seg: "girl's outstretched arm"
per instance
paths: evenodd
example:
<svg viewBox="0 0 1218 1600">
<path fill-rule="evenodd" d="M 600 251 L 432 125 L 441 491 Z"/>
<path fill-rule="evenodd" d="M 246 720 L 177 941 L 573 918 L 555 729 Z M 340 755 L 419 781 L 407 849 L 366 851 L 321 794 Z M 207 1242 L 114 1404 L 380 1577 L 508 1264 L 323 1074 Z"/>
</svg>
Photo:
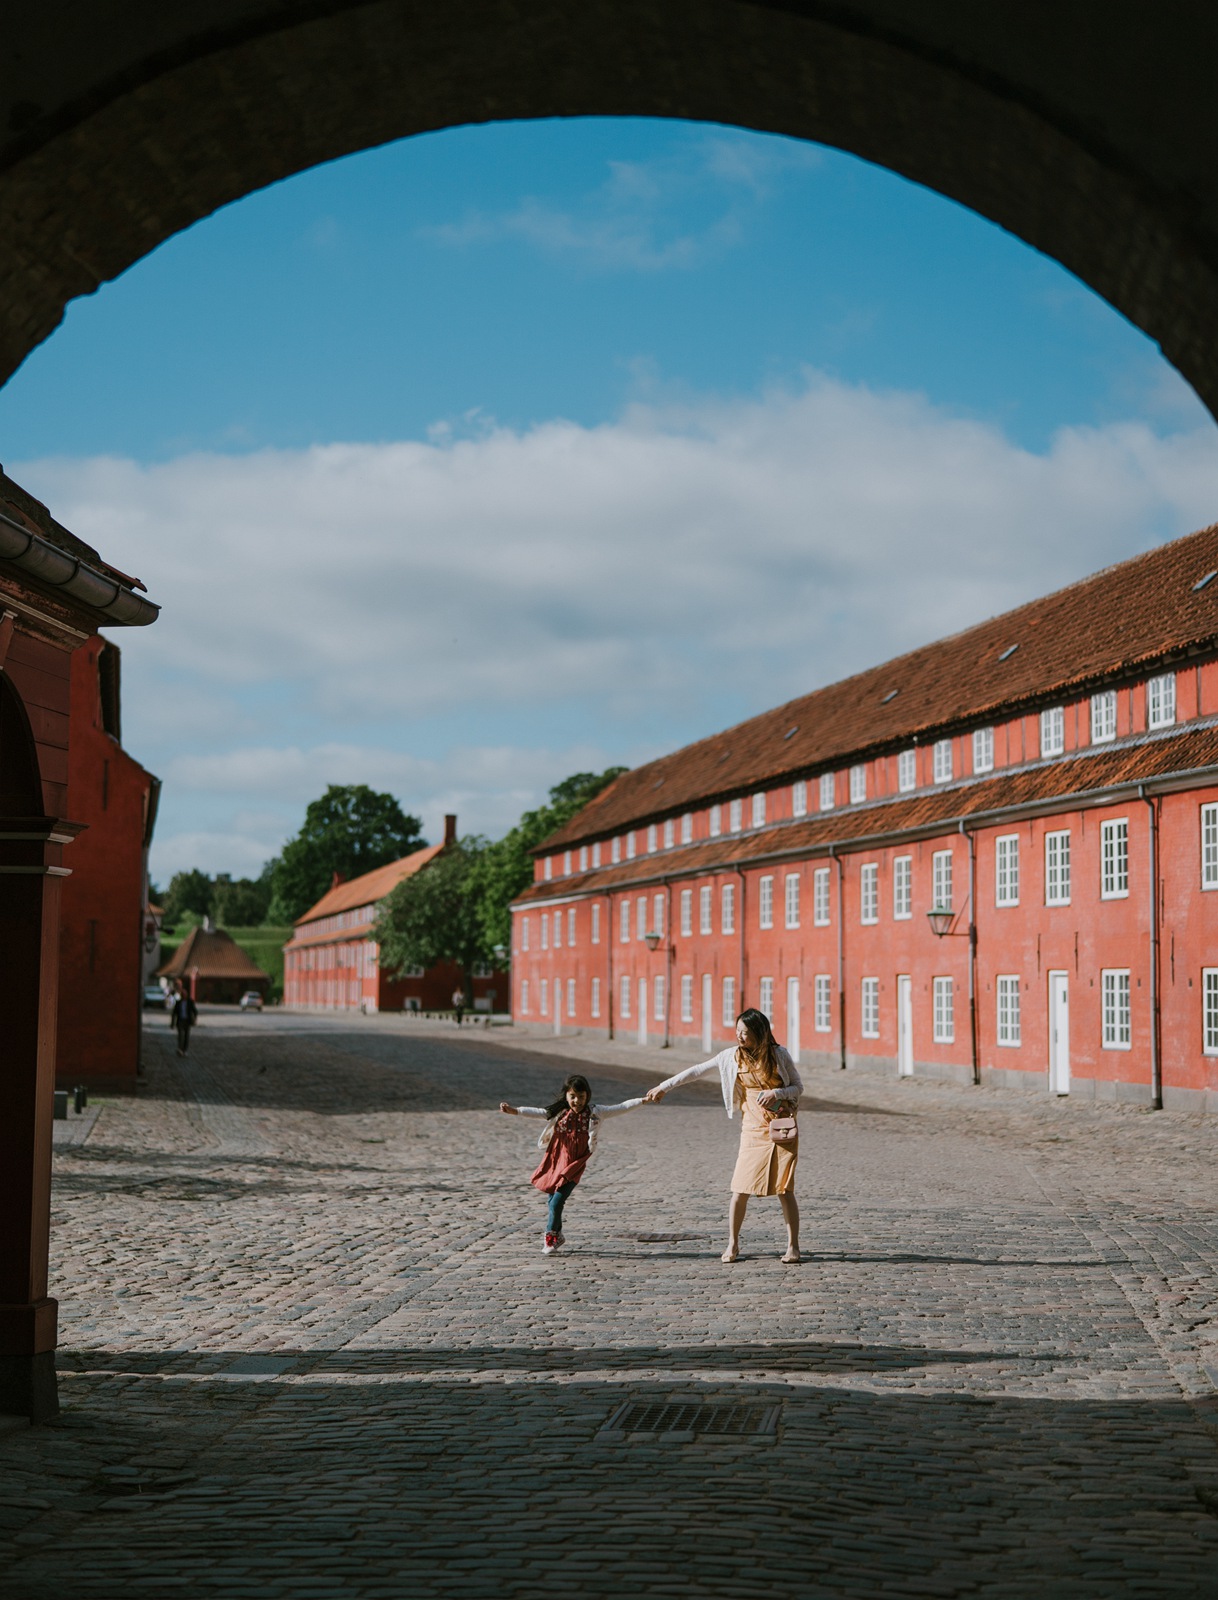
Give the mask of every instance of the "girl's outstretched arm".
<svg viewBox="0 0 1218 1600">
<path fill-rule="evenodd" d="M 500 1102 L 500 1109 L 503 1113 L 529 1117 L 548 1119 L 548 1114 L 545 1108 L 539 1107 L 523 1106 L 513 1107 L 505 1102 Z"/>
<path fill-rule="evenodd" d="M 595 1108 L 599 1117 L 603 1118 L 623 1114 L 647 1103 L 647 1097 L 635 1097 L 613 1105 L 597 1104 Z"/>
</svg>

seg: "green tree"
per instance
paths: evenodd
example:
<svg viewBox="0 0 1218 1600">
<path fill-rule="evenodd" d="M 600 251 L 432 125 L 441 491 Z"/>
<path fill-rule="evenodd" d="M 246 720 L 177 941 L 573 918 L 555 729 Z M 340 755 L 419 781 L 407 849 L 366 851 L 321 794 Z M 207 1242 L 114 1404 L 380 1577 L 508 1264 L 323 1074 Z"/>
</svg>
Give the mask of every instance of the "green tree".
<svg viewBox="0 0 1218 1600">
<path fill-rule="evenodd" d="M 420 819 L 405 813 L 393 795 L 374 791 L 366 785 L 331 786 L 323 796 L 308 805 L 302 830 L 286 844 L 280 856 L 268 864 L 271 898 L 268 915 L 274 923 L 292 923 L 330 888 L 336 871 L 343 880 L 356 877 L 423 847 Z"/>
<path fill-rule="evenodd" d="M 565 823 L 627 769 L 618 765 L 599 774 L 580 772 L 565 779 L 549 791 L 549 804 L 525 813 L 513 829 L 481 853 L 476 870 L 476 892 L 488 949 L 511 948 L 511 917 L 509 908 L 513 899 L 533 880 L 533 858 L 530 851 Z"/>
<path fill-rule="evenodd" d="M 218 924 L 224 927 L 259 927 L 266 921 L 271 895 L 271 884 L 264 878 L 253 880 L 246 878 L 232 880 L 226 875 L 219 875 L 216 880 L 213 896 L 213 914 Z"/>
<path fill-rule="evenodd" d="M 472 998 L 473 965 L 491 959 L 478 897 L 479 864 L 488 847 L 479 836 L 466 836 L 437 856 L 422 870 L 401 881 L 384 900 L 372 935 L 379 942 L 381 966 L 391 972 L 415 966 L 427 968 L 445 960 L 457 963 L 462 971 L 465 994 Z"/>
<path fill-rule="evenodd" d="M 198 868 L 175 873 L 170 881 L 163 905 L 165 927 L 174 928 L 188 915 L 192 914 L 198 920 L 211 913 L 214 890 L 212 879 Z"/>
</svg>

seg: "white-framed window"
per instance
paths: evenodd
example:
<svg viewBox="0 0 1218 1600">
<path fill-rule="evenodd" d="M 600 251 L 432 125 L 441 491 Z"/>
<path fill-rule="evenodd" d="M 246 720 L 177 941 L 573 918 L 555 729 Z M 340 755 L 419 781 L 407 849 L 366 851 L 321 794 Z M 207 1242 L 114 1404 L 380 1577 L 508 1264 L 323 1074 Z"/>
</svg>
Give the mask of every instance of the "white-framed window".
<svg viewBox="0 0 1218 1600">
<path fill-rule="evenodd" d="M 878 863 L 865 863 L 860 868 L 860 919 L 863 924 L 874 924 L 878 922 Z"/>
<path fill-rule="evenodd" d="M 752 828 L 762 828 L 766 822 L 766 795 L 763 791 L 753 795 L 751 804 L 752 818 Z"/>
<path fill-rule="evenodd" d="M 539 918 L 541 939 L 541 949 L 546 951 L 549 947 L 549 919 L 548 914 L 543 912 Z"/>
<path fill-rule="evenodd" d="M 675 844 L 675 819 L 668 818 L 663 824 L 664 846 L 667 850 L 673 848 Z"/>
<path fill-rule="evenodd" d="M 792 785 L 792 816 L 797 817 L 804 817 L 807 813 L 807 784 L 805 780 L 799 780 Z"/>
<path fill-rule="evenodd" d="M 1044 758 L 1060 755 L 1064 752 L 1065 745 L 1064 732 L 1064 706 L 1057 706 L 1043 710 L 1040 715 L 1040 755 Z"/>
<path fill-rule="evenodd" d="M 1091 697 L 1090 706 L 1091 744 L 1096 744 L 1110 741 L 1116 738 L 1117 728 L 1117 695 L 1115 690 L 1100 691 Z"/>
<path fill-rule="evenodd" d="M 949 849 L 934 852 L 932 859 L 932 908 L 945 909 L 953 909 L 953 852 Z"/>
<path fill-rule="evenodd" d="M 658 832 L 657 825 L 653 823 L 648 826 L 647 835 L 647 845 L 648 853 L 655 853 L 658 847 Z"/>
<path fill-rule="evenodd" d="M 551 881 L 553 874 L 553 862 L 551 857 L 545 857 L 543 872 L 545 881 Z"/>
<path fill-rule="evenodd" d="M 762 976 L 759 981 L 759 1008 L 766 1017 L 772 1020 L 773 1012 L 773 978 Z"/>
<path fill-rule="evenodd" d="M 567 927 L 567 942 L 569 947 L 574 947 L 576 943 L 576 907 L 572 906 L 568 908 Z"/>
<path fill-rule="evenodd" d="M 568 1018 L 574 1018 L 576 1010 L 576 980 L 570 977 L 567 981 L 567 993 L 566 1000 L 567 1014 Z"/>
<path fill-rule="evenodd" d="M 522 980 L 520 987 L 520 1005 L 522 1014 L 527 1016 L 529 1009 L 529 984 L 528 980 Z"/>
<path fill-rule="evenodd" d="M 594 903 L 591 907 L 591 944 L 599 944 L 600 940 L 600 907 L 599 903 Z"/>
<path fill-rule="evenodd" d="M 1068 905 L 1071 900 L 1071 836 L 1069 830 L 1058 830 L 1045 834 L 1045 905 Z"/>
<path fill-rule="evenodd" d="M 867 770 L 865 764 L 855 764 L 849 770 L 849 790 L 850 800 L 852 804 L 860 803 L 866 799 L 867 791 Z"/>
<path fill-rule="evenodd" d="M 893 859 L 893 915 L 895 920 L 907 920 L 912 918 L 912 856 L 898 856 Z"/>
<path fill-rule="evenodd" d="M 722 1024 L 725 1029 L 733 1028 L 736 1018 L 736 979 L 730 976 L 722 979 Z"/>
<path fill-rule="evenodd" d="M 1200 806 L 1201 843 L 1201 886 L 1203 890 L 1218 890 L 1218 804 L 1208 804 Z"/>
<path fill-rule="evenodd" d="M 1203 1050 L 1206 1055 L 1218 1055 L 1218 968 L 1203 969 L 1202 977 L 1203 1035 Z"/>
<path fill-rule="evenodd" d="M 819 974 L 814 977 L 814 1027 L 817 1032 L 825 1033 L 832 1031 L 831 1002 L 831 980 L 828 974 Z"/>
<path fill-rule="evenodd" d="M 741 831 L 743 824 L 743 802 L 741 798 L 734 798 L 729 803 L 729 832 L 734 833 Z"/>
<path fill-rule="evenodd" d="M 835 803 L 835 773 L 825 773 L 820 776 L 819 783 L 819 810 L 828 811 L 834 809 Z"/>
<path fill-rule="evenodd" d="M 601 841 L 595 841 L 592 846 L 592 860 L 591 862 L 593 870 L 601 868 Z"/>
<path fill-rule="evenodd" d="M 553 932 L 553 945 L 556 950 L 562 947 L 562 910 L 556 910 L 553 914 L 554 925 Z"/>
<path fill-rule="evenodd" d="M 986 727 L 974 730 L 972 741 L 973 767 L 974 774 L 982 774 L 992 771 L 994 766 L 994 727 Z"/>
<path fill-rule="evenodd" d="M 861 1033 L 864 1038 L 879 1038 L 879 977 L 864 977 L 861 981 Z"/>
<path fill-rule="evenodd" d="M 917 778 L 917 750 L 911 748 L 900 752 L 898 756 L 898 788 L 900 792 L 909 792 L 916 788 Z"/>
<path fill-rule="evenodd" d="M 530 918 L 526 916 L 522 919 L 521 926 L 521 949 L 526 952 L 530 949 Z"/>
<path fill-rule="evenodd" d="M 759 916 L 759 928 L 764 929 L 770 929 L 773 925 L 773 875 L 763 875 L 759 881 L 759 894 L 758 898 Z"/>
<path fill-rule="evenodd" d="M 640 940 L 644 939 L 648 931 L 647 922 L 647 899 L 646 895 L 640 895 L 636 902 L 636 937 Z"/>
<path fill-rule="evenodd" d="M 631 902 L 627 897 L 620 902 L 620 942 L 629 942 L 630 936 L 630 908 Z"/>
<path fill-rule="evenodd" d="M 589 848 L 585 845 L 580 847 L 579 858 L 579 869 L 582 874 L 588 870 L 589 862 Z"/>
<path fill-rule="evenodd" d="M 658 893 L 653 896 L 653 910 L 652 923 L 650 931 L 659 933 L 662 939 L 666 932 L 666 896 L 662 893 Z"/>
<path fill-rule="evenodd" d="M 997 1045 L 1007 1047 L 1018 1047 L 1021 1043 L 1020 982 L 1018 975 L 999 975 L 996 980 L 997 998 Z"/>
<path fill-rule="evenodd" d="M 692 936 L 692 912 L 693 890 L 689 888 L 682 890 L 680 894 L 680 929 L 681 935 L 687 937 Z"/>
<path fill-rule="evenodd" d="M 1127 1050 L 1131 1048 L 1131 1010 L 1130 973 L 1128 969 L 1104 969 L 1101 973 L 1102 997 L 1102 1048 Z"/>
<path fill-rule="evenodd" d="M 996 905 L 1001 907 L 1019 905 L 1019 835 L 1012 834 L 998 837 L 995 842 L 996 850 Z"/>
<path fill-rule="evenodd" d="M 563 871 L 564 875 L 570 875 L 572 871 L 572 853 L 569 849 L 564 852 L 564 858 Z"/>
<path fill-rule="evenodd" d="M 936 741 L 933 747 L 933 778 L 936 783 L 951 781 L 954 775 L 953 756 L 953 741 L 949 738 Z"/>
<path fill-rule="evenodd" d="M 813 917 L 815 926 L 828 926 L 830 922 L 830 867 L 815 868 L 813 875 Z"/>
<path fill-rule="evenodd" d="M 1149 729 L 1173 725 L 1176 720 L 1176 676 L 1173 671 L 1150 679 L 1147 683 L 1147 721 Z"/>
<path fill-rule="evenodd" d="M 629 975 L 623 974 L 620 979 L 619 1016 L 624 1020 L 629 1020 L 631 1015 L 631 993 L 632 983 Z"/>
<path fill-rule="evenodd" d="M 933 978 L 933 1038 L 936 1043 L 954 1043 L 954 979 L 949 976 Z"/>
<path fill-rule="evenodd" d="M 709 836 L 713 838 L 721 836 L 722 828 L 722 809 L 720 805 L 716 804 L 710 808 L 709 817 Z"/>
<path fill-rule="evenodd" d="M 601 981 L 599 977 L 593 977 L 591 981 L 590 1014 L 593 1019 L 599 1019 L 601 1012 Z"/>
<path fill-rule="evenodd" d="M 731 883 L 723 885 L 721 899 L 721 934 L 730 934 L 734 933 L 734 926 L 735 886 Z"/>
<path fill-rule="evenodd" d="M 628 860 L 635 858 L 636 852 L 636 838 L 634 830 L 629 830 L 626 836 L 626 855 Z"/>
<path fill-rule="evenodd" d="M 784 884 L 785 926 L 789 929 L 798 929 L 800 925 L 800 877 L 798 873 L 786 874 Z"/>
<path fill-rule="evenodd" d="M 653 997 L 653 1021 L 662 1022 L 665 1018 L 665 979 L 663 975 L 658 975 L 652 979 Z"/>
<path fill-rule="evenodd" d="M 686 1023 L 693 1022 L 693 975 L 682 975 L 680 982 L 680 998 L 681 1020 Z"/>
<path fill-rule="evenodd" d="M 540 1014 L 544 1016 L 548 1014 L 548 980 L 542 979 L 540 982 Z"/>
<path fill-rule="evenodd" d="M 703 885 L 699 892 L 699 928 L 702 935 L 710 935 L 713 931 L 713 885 Z"/>
<path fill-rule="evenodd" d="M 1104 821 L 1101 825 L 1101 899 L 1125 898 L 1129 894 L 1128 827 L 1127 818 Z"/>
<path fill-rule="evenodd" d="M 693 841 L 694 829 L 694 818 L 692 813 L 685 813 L 681 819 L 681 844 L 688 844 Z"/>
<path fill-rule="evenodd" d="M 611 840 L 611 863 L 616 864 L 620 862 L 621 858 L 621 839 L 618 835 Z"/>
</svg>

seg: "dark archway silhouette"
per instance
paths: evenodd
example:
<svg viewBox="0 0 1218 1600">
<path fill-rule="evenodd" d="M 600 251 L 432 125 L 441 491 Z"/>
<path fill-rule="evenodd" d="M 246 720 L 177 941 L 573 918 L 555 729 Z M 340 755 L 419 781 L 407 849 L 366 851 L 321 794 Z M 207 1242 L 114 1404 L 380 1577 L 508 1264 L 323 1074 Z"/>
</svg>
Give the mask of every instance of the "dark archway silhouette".
<svg viewBox="0 0 1218 1600">
<path fill-rule="evenodd" d="M 466 123 L 590 114 L 656 116 L 720 122 L 827 143 L 858 154 L 956 199 L 1059 261 L 1150 335 L 1216 413 L 1218 406 L 1218 137 L 1210 106 L 1218 56 L 1218 14 L 1201 0 L 1110 0 L 1106 6 L 1042 0 L 744 0 L 447 0 L 443 6 L 412 0 L 217 0 L 189 7 L 150 6 L 140 0 L 78 0 L 64 7 L 5 6 L 7 75 L 0 98 L 0 379 L 57 326 L 67 302 L 113 278 L 170 235 L 242 195 L 309 166 L 411 134 Z"/>
</svg>

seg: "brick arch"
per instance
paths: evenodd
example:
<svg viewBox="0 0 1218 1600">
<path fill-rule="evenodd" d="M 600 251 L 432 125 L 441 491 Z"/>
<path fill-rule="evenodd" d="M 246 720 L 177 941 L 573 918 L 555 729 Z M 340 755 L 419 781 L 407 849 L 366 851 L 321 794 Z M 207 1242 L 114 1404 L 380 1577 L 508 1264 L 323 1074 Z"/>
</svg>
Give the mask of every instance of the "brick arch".
<svg viewBox="0 0 1218 1600">
<path fill-rule="evenodd" d="M 7 675 L 0 670 L 0 818 L 35 818 L 43 812 L 42 791 L 35 743 L 25 705 Z"/>
<path fill-rule="evenodd" d="M 147 6 L 140 0 L 91 0 L 63 27 L 58 8 L 20 7 L 6 23 L 6 72 L 0 104 L 0 379 L 57 326 L 67 302 L 113 278 L 163 240 L 227 202 L 308 166 L 424 130 L 506 119 L 586 115 L 660 116 L 720 122 L 827 143 L 856 153 L 956 199 L 1057 259 L 1153 337 L 1213 410 L 1218 407 L 1218 136 L 1208 108 L 1218 58 L 1218 17 L 1200 0 L 1153 7 L 1121 0 L 1105 8 L 1052 6 L 1040 0 L 995 0 L 969 8 L 954 0 L 468 0 L 212 0 L 204 7 Z"/>
</svg>

